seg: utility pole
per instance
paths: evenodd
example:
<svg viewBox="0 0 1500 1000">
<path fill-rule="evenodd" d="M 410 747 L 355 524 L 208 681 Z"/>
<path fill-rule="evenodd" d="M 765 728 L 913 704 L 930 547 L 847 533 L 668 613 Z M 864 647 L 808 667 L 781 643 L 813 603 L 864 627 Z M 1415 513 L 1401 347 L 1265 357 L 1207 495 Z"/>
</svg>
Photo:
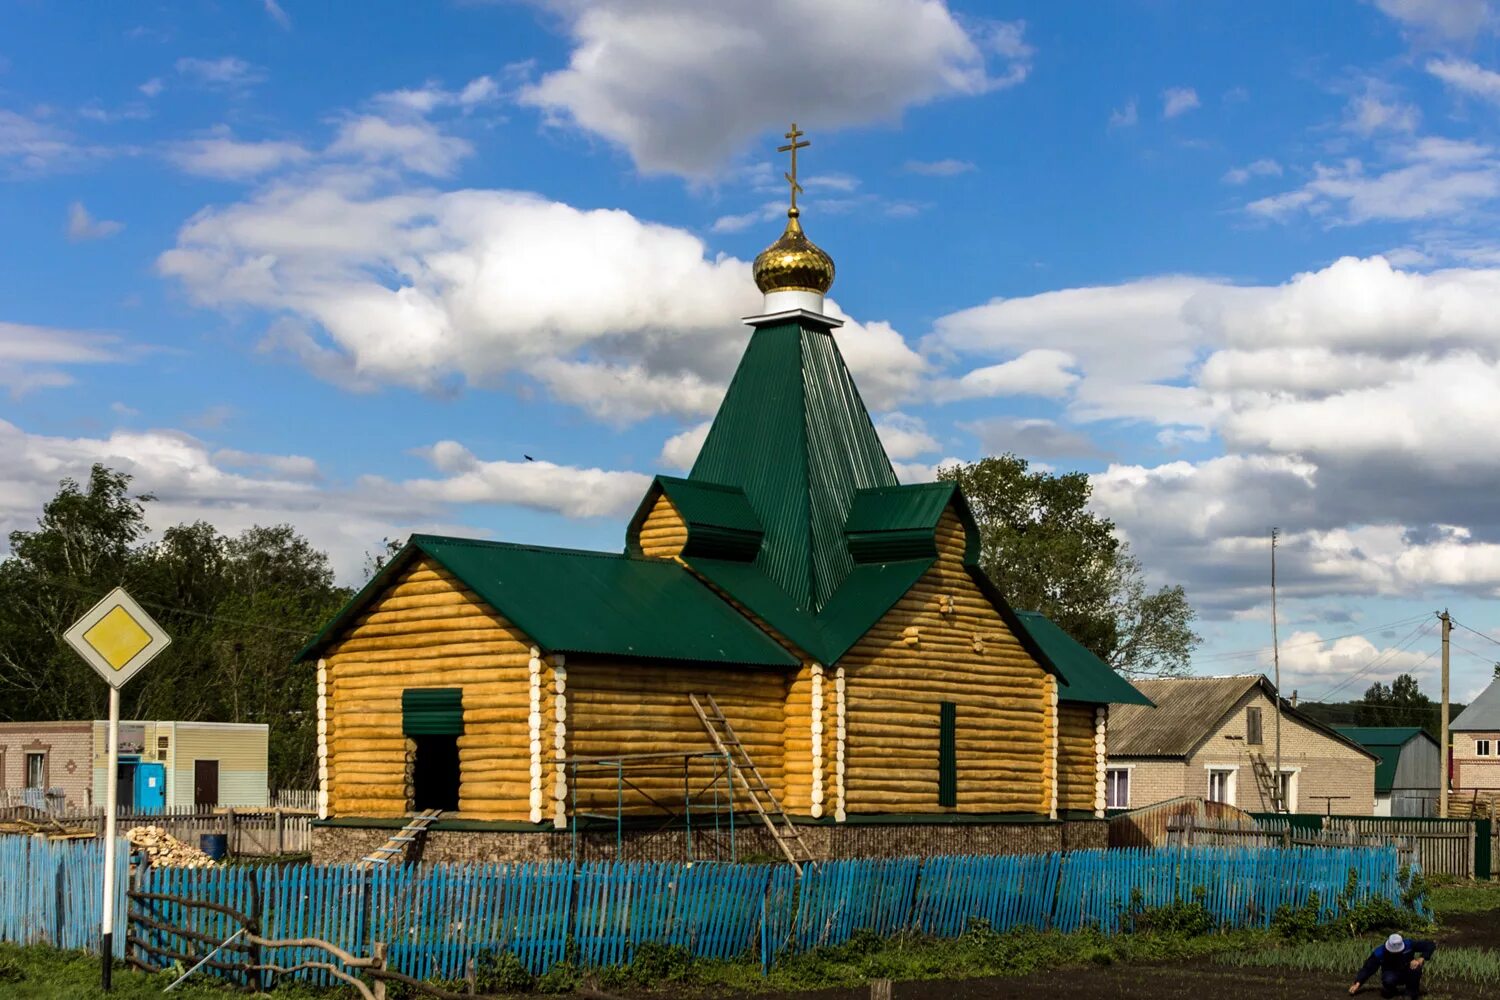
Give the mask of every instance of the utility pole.
<svg viewBox="0 0 1500 1000">
<path fill-rule="evenodd" d="M 1271 528 L 1271 604 L 1273 635 L 1273 658 L 1276 696 L 1275 701 L 1275 773 L 1273 777 L 1273 788 L 1275 792 L 1274 804 L 1278 812 L 1287 812 L 1285 798 L 1282 791 L 1282 751 L 1281 724 L 1282 718 L 1279 661 L 1279 641 L 1276 594 L 1276 547 L 1279 531 L 1275 526 Z"/>
<path fill-rule="evenodd" d="M 1450 646 L 1451 618 L 1446 608 L 1439 616 L 1441 623 L 1441 690 L 1440 743 L 1442 758 L 1442 770 L 1439 793 L 1439 814 L 1441 818 L 1449 818 L 1449 789 L 1451 769 L 1451 758 L 1449 746 L 1450 698 Z"/>
</svg>

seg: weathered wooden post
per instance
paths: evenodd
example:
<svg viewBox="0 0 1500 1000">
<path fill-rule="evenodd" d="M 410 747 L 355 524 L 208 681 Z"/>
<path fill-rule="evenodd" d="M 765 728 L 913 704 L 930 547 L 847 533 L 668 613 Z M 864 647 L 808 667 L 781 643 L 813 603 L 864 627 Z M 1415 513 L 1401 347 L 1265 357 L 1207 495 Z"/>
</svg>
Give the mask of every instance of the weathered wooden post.
<svg viewBox="0 0 1500 1000">
<path fill-rule="evenodd" d="M 276 849 L 276 855 L 279 857 L 285 854 L 285 842 L 283 816 L 283 810 L 279 806 L 274 809 L 274 818 L 276 830 L 276 837 L 275 841 Z"/>
<path fill-rule="evenodd" d="M 870 981 L 870 990 L 869 994 L 870 1000 L 892 1000 L 893 994 L 893 982 L 889 979 L 876 979 Z"/>
<path fill-rule="evenodd" d="M 375 963 L 374 968 L 384 972 L 386 966 L 387 946 L 386 942 L 375 942 L 372 946 L 372 959 Z M 386 1000 L 386 983 L 383 977 L 375 976 L 372 988 L 372 992 L 376 1000 Z"/>
</svg>

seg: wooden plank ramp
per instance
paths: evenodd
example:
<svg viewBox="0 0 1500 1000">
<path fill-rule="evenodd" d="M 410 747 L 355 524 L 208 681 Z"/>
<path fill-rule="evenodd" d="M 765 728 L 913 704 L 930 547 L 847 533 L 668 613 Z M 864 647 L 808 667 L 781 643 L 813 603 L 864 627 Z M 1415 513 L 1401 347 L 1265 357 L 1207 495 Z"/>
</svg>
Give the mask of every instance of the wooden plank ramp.
<svg viewBox="0 0 1500 1000">
<path fill-rule="evenodd" d="M 396 835 L 392 836 L 383 846 L 376 849 L 356 863 L 356 868 L 367 869 L 374 866 L 384 866 L 396 860 L 405 858 L 408 847 L 422 838 L 431 824 L 441 817 L 443 810 L 429 809 L 412 816 Z"/>
</svg>

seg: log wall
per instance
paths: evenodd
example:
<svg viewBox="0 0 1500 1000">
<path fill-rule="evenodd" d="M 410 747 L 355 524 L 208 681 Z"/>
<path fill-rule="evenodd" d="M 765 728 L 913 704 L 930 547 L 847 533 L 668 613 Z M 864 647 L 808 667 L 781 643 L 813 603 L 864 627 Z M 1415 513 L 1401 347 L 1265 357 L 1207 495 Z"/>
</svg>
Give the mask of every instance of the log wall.
<svg viewBox="0 0 1500 1000">
<path fill-rule="evenodd" d="M 1060 706 L 1059 751 L 1058 777 L 1059 783 L 1058 808 L 1062 811 L 1095 811 L 1096 783 L 1100 776 L 1096 751 L 1096 732 L 1095 705 L 1064 703 Z"/>
<path fill-rule="evenodd" d="M 687 526 L 668 496 L 662 493 L 642 523 L 637 540 L 643 555 L 653 558 L 674 558 L 681 553 L 687 543 Z"/>
<path fill-rule="evenodd" d="M 787 727 L 788 674 L 774 670 L 675 664 L 629 663 L 571 657 L 567 666 L 569 753 L 580 759 L 644 753 L 704 753 L 713 749 L 687 695 L 712 694 L 775 795 L 785 795 L 784 741 Z M 661 813 L 646 795 L 679 810 L 685 793 L 681 759 L 653 769 L 627 765 L 624 775 L 636 788 L 624 788 L 624 808 L 627 813 Z M 615 770 L 580 767 L 577 773 L 578 810 L 585 813 L 615 813 L 619 778 Z M 709 786 L 713 769 L 707 760 L 694 763 L 688 782 L 695 794 Z M 741 791 L 735 793 L 738 806 L 750 808 Z M 721 806 L 728 807 L 720 780 Z"/>
<path fill-rule="evenodd" d="M 938 530 L 939 559 L 885 617 L 839 661 L 846 668 L 847 736 L 845 751 L 845 793 L 848 813 L 1022 812 L 1047 813 L 1050 805 L 1050 732 L 1045 671 L 1020 644 L 963 566 L 964 527 L 951 510 L 944 514 Z M 957 704 L 958 806 L 950 811 L 937 805 L 939 702 Z M 789 759 L 797 753 L 788 740 Z"/>
<path fill-rule="evenodd" d="M 534 649 L 528 638 L 431 559 L 422 558 L 397 577 L 327 652 L 329 811 L 334 816 L 393 817 L 409 811 L 408 742 L 402 732 L 402 690 L 423 687 L 458 687 L 463 689 L 464 733 L 460 738 L 460 818 L 495 820 L 532 819 L 531 664 Z M 543 696 L 539 711 L 545 718 L 552 713 L 553 666 L 544 662 L 540 679 Z"/>
</svg>

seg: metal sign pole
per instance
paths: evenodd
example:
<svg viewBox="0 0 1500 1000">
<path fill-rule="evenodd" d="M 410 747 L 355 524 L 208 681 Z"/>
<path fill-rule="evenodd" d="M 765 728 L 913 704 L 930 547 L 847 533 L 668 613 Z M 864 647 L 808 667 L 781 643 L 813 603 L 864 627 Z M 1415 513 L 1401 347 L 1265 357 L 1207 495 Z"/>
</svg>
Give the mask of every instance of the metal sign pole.
<svg viewBox="0 0 1500 1000">
<path fill-rule="evenodd" d="M 116 836 L 118 777 L 118 749 L 120 694 L 118 687 L 111 686 L 109 692 L 109 716 L 107 742 L 106 796 L 104 868 L 101 932 L 102 989 L 107 992 L 111 990 L 113 950 L 112 945 L 115 907 L 114 902 L 116 887 Z"/>
<path fill-rule="evenodd" d="M 105 992 L 111 991 L 116 882 L 120 688 L 170 644 L 170 638 L 124 589 L 116 587 L 65 631 L 64 639 L 109 685 L 109 717 L 107 731 L 104 873 L 103 878 L 100 945 L 102 969 L 101 987 Z"/>
</svg>

